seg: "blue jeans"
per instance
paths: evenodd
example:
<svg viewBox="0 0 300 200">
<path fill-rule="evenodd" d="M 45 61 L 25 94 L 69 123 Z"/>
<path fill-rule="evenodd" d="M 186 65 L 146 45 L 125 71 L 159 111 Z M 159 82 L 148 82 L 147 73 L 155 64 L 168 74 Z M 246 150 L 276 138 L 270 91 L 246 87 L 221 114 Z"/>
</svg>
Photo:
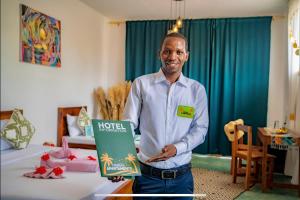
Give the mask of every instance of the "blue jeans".
<svg viewBox="0 0 300 200">
<path fill-rule="evenodd" d="M 193 194 L 194 190 L 194 184 L 193 177 L 191 171 L 188 171 L 188 172 L 182 175 L 177 177 L 174 179 L 162 179 L 148 175 L 136 176 L 132 188 L 134 194 Z M 133 199 L 162 199 L 191 200 L 194 198 L 192 197 L 136 197 Z"/>
</svg>

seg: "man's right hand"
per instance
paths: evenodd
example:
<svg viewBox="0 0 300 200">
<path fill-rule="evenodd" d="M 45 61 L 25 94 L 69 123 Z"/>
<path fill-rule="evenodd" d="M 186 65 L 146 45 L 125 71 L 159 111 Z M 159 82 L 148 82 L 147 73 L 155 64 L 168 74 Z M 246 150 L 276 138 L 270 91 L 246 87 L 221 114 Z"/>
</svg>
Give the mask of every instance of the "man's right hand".
<svg viewBox="0 0 300 200">
<path fill-rule="evenodd" d="M 177 152 L 177 150 L 174 144 L 169 144 L 171 145 L 166 145 L 159 154 L 146 160 L 146 163 L 155 162 L 163 161 L 167 160 L 172 157 L 176 156 Z"/>
</svg>

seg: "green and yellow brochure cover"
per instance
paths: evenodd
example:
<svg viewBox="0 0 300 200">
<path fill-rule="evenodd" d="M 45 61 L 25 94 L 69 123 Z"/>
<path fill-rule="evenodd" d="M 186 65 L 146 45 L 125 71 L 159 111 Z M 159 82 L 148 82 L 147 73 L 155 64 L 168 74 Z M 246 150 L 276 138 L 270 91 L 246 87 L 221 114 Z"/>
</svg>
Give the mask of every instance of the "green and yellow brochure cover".
<svg viewBox="0 0 300 200">
<path fill-rule="evenodd" d="M 116 176 L 140 176 L 140 168 L 138 160 L 132 132 L 130 122 L 126 121 L 100 120 L 93 119 L 92 122 L 94 134 L 98 157 L 101 172 L 101 176 L 105 177 Z"/>
</svg>

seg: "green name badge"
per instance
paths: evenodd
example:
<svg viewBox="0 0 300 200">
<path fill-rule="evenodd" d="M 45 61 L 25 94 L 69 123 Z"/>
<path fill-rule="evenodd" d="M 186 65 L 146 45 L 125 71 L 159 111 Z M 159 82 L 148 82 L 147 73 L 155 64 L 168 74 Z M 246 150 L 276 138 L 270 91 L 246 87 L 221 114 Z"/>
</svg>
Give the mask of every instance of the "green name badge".
<svg viewBox="0 0 300 200">
<path fill-rule="evenodd" d="M 177 111 L 177 116 L 188 118 L 193 118 L 195 113 L 195 109 L 194 108 L 189 106 L 185 106 L 179 105 Z"/>
</svg>

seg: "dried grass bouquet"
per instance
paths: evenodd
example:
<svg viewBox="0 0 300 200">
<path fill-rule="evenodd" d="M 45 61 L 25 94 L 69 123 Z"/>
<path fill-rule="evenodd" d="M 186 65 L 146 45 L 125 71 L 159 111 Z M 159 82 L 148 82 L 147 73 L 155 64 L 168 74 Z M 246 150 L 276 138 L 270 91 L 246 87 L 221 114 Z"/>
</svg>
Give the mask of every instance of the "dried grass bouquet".
<svg viewBox="0 0 300 200">
<path fill-rule="evenodd" d="M 95 95 L 99 110 L 99 111 L 102 116 L 104 120 L 122 120 L 123 113 L 128 94 L 130 90 L 131 85 L 131 81 L 127 82 L 125 81 L 109 88 L 106 95 L 102 87 L 97 88 L 95 91 Z"/>
</svg>

